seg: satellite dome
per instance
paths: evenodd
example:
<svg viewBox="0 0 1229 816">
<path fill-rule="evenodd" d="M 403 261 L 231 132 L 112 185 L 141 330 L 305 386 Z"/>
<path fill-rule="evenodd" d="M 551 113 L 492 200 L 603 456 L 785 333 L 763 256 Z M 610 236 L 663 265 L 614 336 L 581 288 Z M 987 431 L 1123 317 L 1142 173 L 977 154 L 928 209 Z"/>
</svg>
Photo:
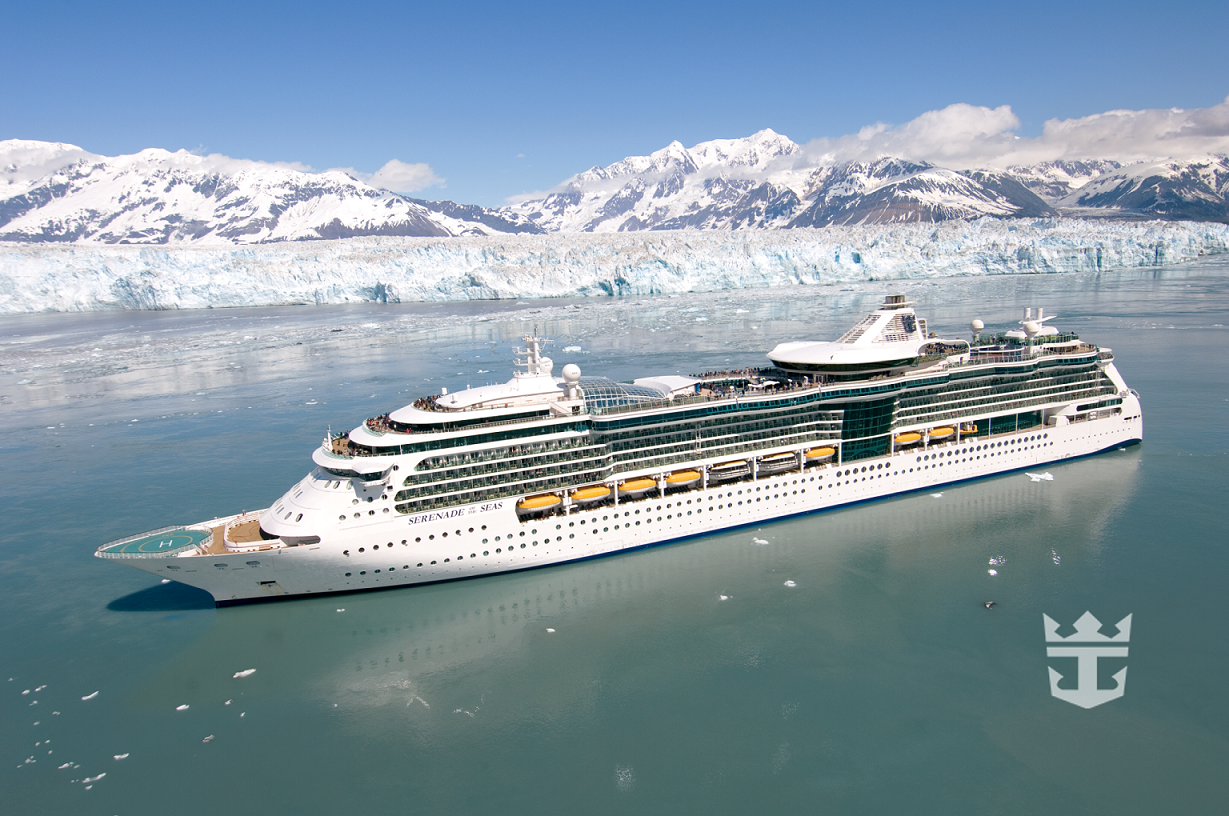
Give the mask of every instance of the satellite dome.
<svg viewBox="0 0 1229 816">
<path fill-rule="evenodd" d="M 985 324 L 982 320 L 978 319 L 974 319 L 971 323 L 971 329 L 975 332 L 979 332 L 985 329 Z"/>
<path fill-rule="evenodd" d="M 1034 337 L 1040 332 L 1041 328 L 1040 324 L 1032 320 L 1023 322 L 1023 327 L 1026 333 L 1030 337 Z"/>
<path fill-rule="evenodd" d="M 581 369 L 575 364 L 566 364 L 562 370 L 562 374 L 564 381 L 570 384 L 573 384 L 578 382 L 581 376 Z"/>
<path fill-rule="evenodd" d="M 548 357 L 541 357 L 538 364 L 540 373 L 544 375 L 550 374 L 553 368 L 553 361 Z"/>
</svg>

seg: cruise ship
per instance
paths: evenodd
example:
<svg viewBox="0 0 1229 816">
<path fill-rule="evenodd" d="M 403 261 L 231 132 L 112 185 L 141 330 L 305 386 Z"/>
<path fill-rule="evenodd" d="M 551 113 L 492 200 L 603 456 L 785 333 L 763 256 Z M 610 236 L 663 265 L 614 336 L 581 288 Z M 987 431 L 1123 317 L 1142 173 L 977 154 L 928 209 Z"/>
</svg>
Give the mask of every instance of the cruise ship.
<svg viewBox="0 0 1229 816">
<path fill-rule="evenodd" d="M 417 585 L 526 569 L 585 559 L 1016 470 L 1029 469 L 1142 441 L 1141 401 L 1116 370 L 1112 352 L 1052 326 L 1043 309 L 1026 308 L 1018 328 L 992 334 L 973 319 L 970 339 L 938 339 L 903 294 L 893 295 L 834 342 L 785 342 L 768 353 L 768 367 L 680 376 L 653 376 L 622 382 L 583 375 L 575 364 L 564 365 L 558 378 L 537 334 L 527 336 L 511 381 L 422 398 L 340 435 L 328 434 L 312 455 L 314 468 L 268 509 L 134 535 L 99 547 L 95 555 L 206 590 L 219 605 Z"/>
</svg>

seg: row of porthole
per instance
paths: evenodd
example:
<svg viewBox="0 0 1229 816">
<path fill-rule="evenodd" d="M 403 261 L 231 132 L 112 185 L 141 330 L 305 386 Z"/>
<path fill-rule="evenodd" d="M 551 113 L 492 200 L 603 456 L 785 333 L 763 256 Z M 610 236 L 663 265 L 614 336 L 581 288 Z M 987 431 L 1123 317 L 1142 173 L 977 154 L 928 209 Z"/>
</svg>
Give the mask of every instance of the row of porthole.
<svg viewBox="0 0 1229 816">
<path fill-rule="evenodd" d="M 889 463 L 879 463 L 878 465 L 866 466 L 859 468 L 846 469 L 843 473 L 839 470 L 835 473 L 837 477 L 847 477 L 854 473 L 861 473 L 869 471 L 873 471 L 883 469 L 890 469 L 892 463 L 888 462 Z M 935 457 L 947 455 L 948 456 L 955 455 L 956 451 L 948 451 L 937 454 L 927 455 L 924 459 L 930 459 L 932 456 Z M 807 478 L 803 478 L 803 482 L 811 481 L 813 482 L 818 480 L 822 481 L 823 477 L 821 474 L 819 477 L 814 476 Z M 719 493 L 717 496 L 707 496 L 708 501 L 720 500 L 721 497 Z M 1034 437 L 1030 437 L 1021 441 L 1031 441 L 1042 438 L 1042 436 L 1038 436 Z M 726 494 L 726 498 L 732 498 L 736 493 L 732 491 Z M 622 514 L 626 517 L 632 515 L 632 511 L 626 511 Z M 421 543 L 422 537 L 415 538 L 415 543 Z M 434 540 L 435 538 L 434 533 L 428 537 L 428 540 Z M 582 526 L 587 522 L 582 518 L 579 522 Z M 743 495 L 743 489 L 739 489 L 736 494 Z M 603 517 L 603 521 L 610 520 L 608 515 Z M 462 534 L 462 530 L 457 530 L 456 532 L 457 536 Z M 640 510 L 638 509 L 633 512 L 637 515 L 640 515 Z M 561 529 L 562 524 L 557 524 L 555 529 Z M 764 488 L 757 486 L 755 490 L 757 492 Z M 569 522 L 569 526 L 575 526 L 576 522 Z M 917 461 L 922 462 L 924 457 L 918 457 Z M 484 544 L 488 543 L 489 539 L 484 538 L 483 541 Z M 719 504 L 717 509 L 723 509 L 724 506 Z M 521 530 L 520 536 L 525 536 L 525 532 Z M 686 504 L 690 505 L 693 501 L 689 499 Z M 532 530 L 532 534 L 537 534 L 537 529 Z M 874 476 L 881 478 L 883 474 L 877 474 Z M 792 484 L 797 484 L 799 480 L 793 480 Z M 447 537 L 447 533 L 442 533 L 441 537 Z M 659 504 L 656 509 L 660 511 L 662 508 Z M 481 529 L 484 530 L 488 529 L 484 524 Z M 474 532 L 474 528 L 469 528 L 470 533 Z M 495 536 L 496 541 L 500 540 L 500 536 Z M 979 446 L 975 449 L 980 450 L 984 446 Z M 603 528 L 603 531 L 609 531 L 609 528 Z M 359 552 L 364 552 L 364 548 L 360 548 Z M 986 448 L 992 447 L 992 445 L 985 445 Z M 779 498 L 779 495 L 774 495 L 773 498 Z M 1000 442 L 998 447 L 1006 443 Z M 658 521 L 662 521 L 662 517 L 658 517 Z M 671 505 L 666 504 L 667 510 Z M 746 492 L 751 493 L 749 487 Z M 747 502 L 750 503 L 750 497 L 748 497 Z M 756 498 L 757 502 L 761 500 L 760 498 Z M 739 501 L 738 504 L 741 505 L 743 501 Z M 805 493 L 805 487 L 801 492 Z M 697 503 L 702 499 L 696 499 Z M 508 538 L 513 537 L 509 533 Z M 912 467 L 909 472 L 913 472 Z M 619 513 L 615 513 L 616 518 Z M 618 529 L 617 524 L 614 529 Z M 403 544 L 407 543 L 403 539 Z M 538 542 L 534 542 L 535 547 Z M 374 548 L 378 550 L 378 545 Z M 346 551 L 347 556 L 350 551 Z M 671 518 L 668 514 L 667 519 Z M 653 521 L 650 517 L 649 522 Z M 819 489 L 823 489 L 821 485 Z M 698 512 L 702 512 L 701 508 Z M 636 522 L 637 526 L 640 522 Z M 522 548 L 526 545 L 522 544 Z M 501 550 L 497 549 L 497 553 Z M 488 554 L 484 551 L 484 555 Z M 688 515 L 691 514 L 689 510 Z M 1048 437 L 1048 434 L 1044 435 Z M 796 493 L 799 491 L 793 491 Z"/>
<path fill-rule="evenodd" d="M 464 560 L 465 556 L 456 556 L 456 561 Z M 483 551 L 482 556 L 490 556 L 490 551 Z M 478 557 L 477 553 L 471 553 L 470 558 L 474 559 Z M 452 559 L 446 558 L 442 561 L 445 563 L 450 563 Z M 387 569 L 388 572 L 395 571 L 396 567 L 391 567 Z M 523 549 L 527 546 L 525 543 L 521 543 L 519 548 Z M 364 570 L 359 572 L 359 575 L 366 575 L 367 571 Z M 531 543 L 534 547 L 538 546 L 538 542 L 535 541 Z M 497 548 L 496 551 L 497 554 L 502 552 L 502 548 Z M 431 561 L 429 565 L 436 565 L 438 561 Z M 424 563 L 419 562 L 416 567 L 423 567 Z M 345 573 L 345 577 L 352 577 L 352 573 Z M 562 536 L 556 538 L 556 541 L 562 541 Z M 380 573 L 382 570 L 376 569 L 373 573 Z M 511 547 L 508 547 L 509 553 L 515 548 Z M 409 565 L 405 565 L 402 569 L 409 569 Z M 364 548 L 360 548 L 360 552 L 362 552 Z M 374 548 L 378 550 L 378 545 Z M 575 538 L 572 534 L 571 538 Z M 549 538 L 546 542 L 549 543 Z"/>
</svg>

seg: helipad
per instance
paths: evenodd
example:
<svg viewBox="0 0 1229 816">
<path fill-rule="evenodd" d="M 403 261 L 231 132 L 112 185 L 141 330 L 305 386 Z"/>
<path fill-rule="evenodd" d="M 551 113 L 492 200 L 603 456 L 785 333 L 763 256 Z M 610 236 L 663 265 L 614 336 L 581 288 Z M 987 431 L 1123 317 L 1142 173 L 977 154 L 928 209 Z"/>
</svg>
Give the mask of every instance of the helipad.
<svg viewBox="0 0 1229 816">
<path fill-rule="evenodd" d="M 167 555 L 202 543 L 211 534 L 206 531 L 182 529 L 176 529 L 147 535 L 129 540 L 117 542 L 102 548 L 99 554 L 116 556 Z"/>
</svg>

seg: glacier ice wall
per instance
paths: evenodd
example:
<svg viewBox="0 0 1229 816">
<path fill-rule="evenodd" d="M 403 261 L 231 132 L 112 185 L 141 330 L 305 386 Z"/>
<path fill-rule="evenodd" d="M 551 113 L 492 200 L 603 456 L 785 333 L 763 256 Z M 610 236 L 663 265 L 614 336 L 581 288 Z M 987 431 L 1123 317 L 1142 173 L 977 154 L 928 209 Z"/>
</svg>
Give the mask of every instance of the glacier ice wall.
<svg viewBox="0 0 1229 816">
<path fill-rule="evenodd" d="M 1229 251 L 1229 225 L 1188 222 L 1110 222 L 1058 219 L 1010 221 L 985 218 L 976 221 L 746 232 L 649 232 L 596 235 L 510 235 L 490 237 L 416 238 L 377 237 L 239 247 L 181 247 L 0 244 L 0 313 L 121 309 L 177 309 L 307 303 L 337 303 L 371 301 L 456 301 L 477 299 L 633 295 L 974 275 L 1079 272 L 1180 263 Z"/>
</svg>

